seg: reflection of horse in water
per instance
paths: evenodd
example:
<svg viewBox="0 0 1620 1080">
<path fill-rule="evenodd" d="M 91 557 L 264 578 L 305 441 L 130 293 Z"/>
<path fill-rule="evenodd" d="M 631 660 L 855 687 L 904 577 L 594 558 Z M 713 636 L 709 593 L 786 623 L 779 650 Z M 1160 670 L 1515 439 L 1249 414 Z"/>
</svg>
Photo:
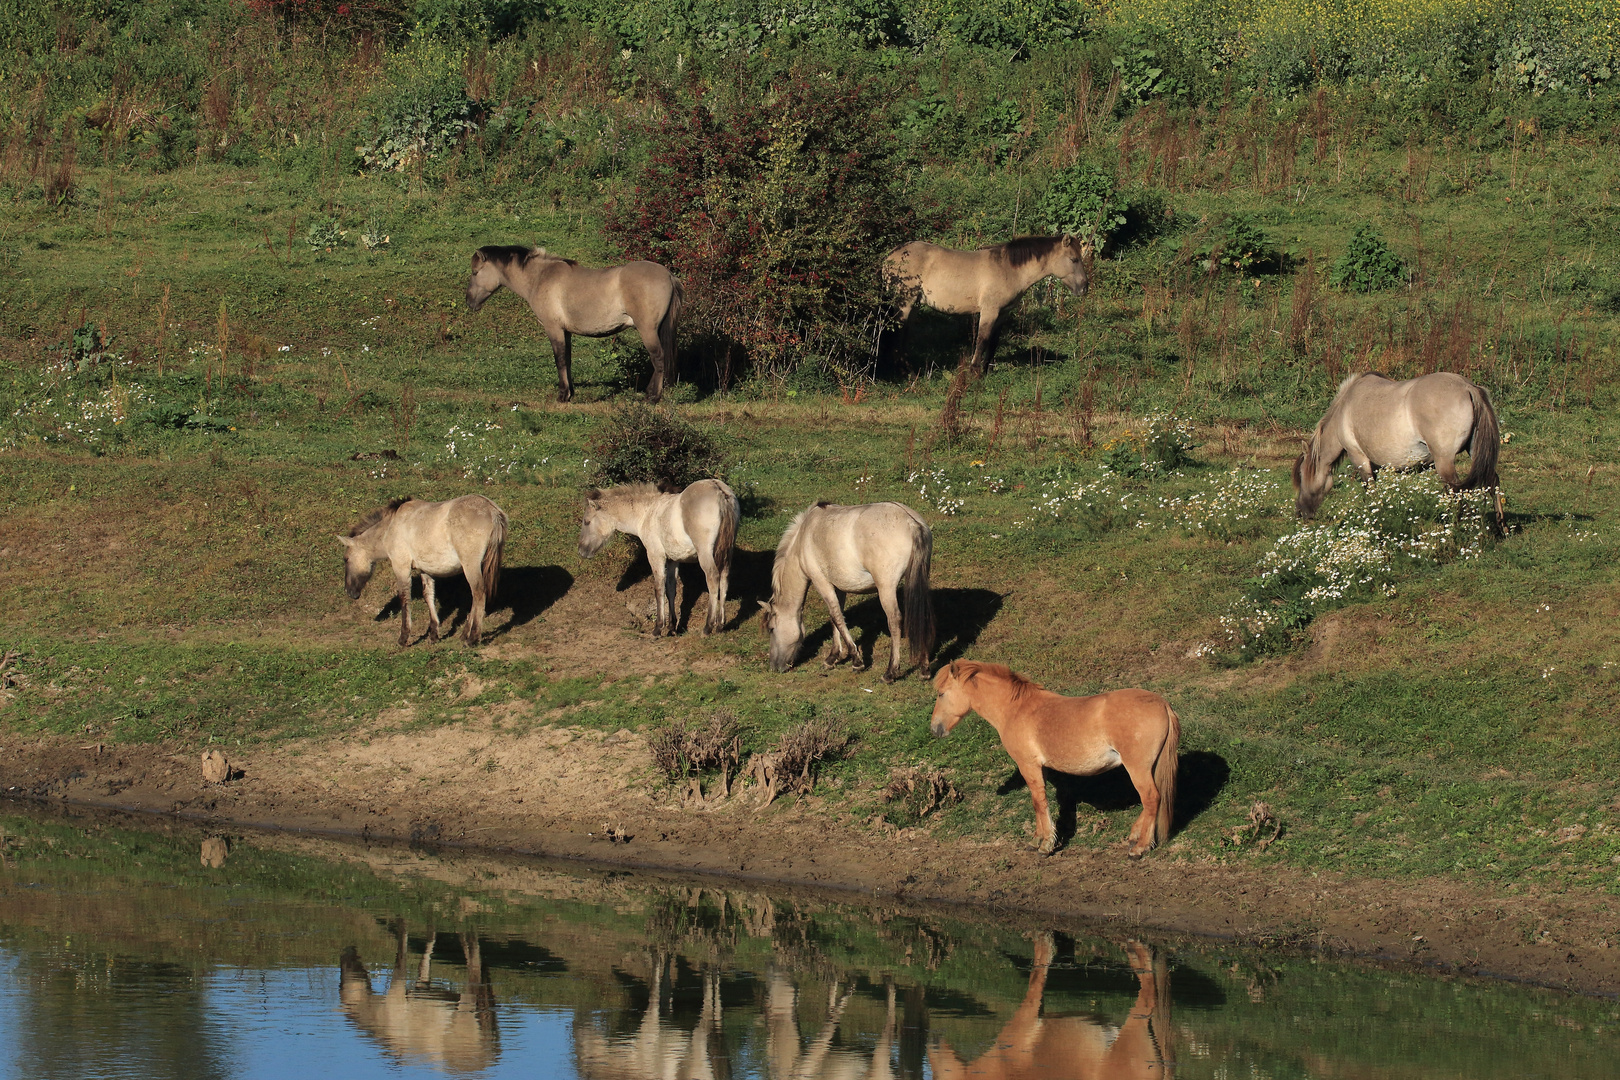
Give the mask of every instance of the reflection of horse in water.
<svg viewBox="0 0 1620 1080">
<path fill-rule="evenodd" d="M 999 1080 L 1028 1077 L 1098 1080 L 1163 1080 L 1171 1074 L 1175 1063 L 1170 1044 L 1168 966 L 1141 943 L 1127 942 L 1124 947 L 1139 984 L 1139 994 L 1126 1022 L 1118 1029 L 1094 1017 L 1043 1017 L 1042 1000 L 1054 949 L 1051 935 L 1040 935 L 1036 940 L 1034 963 L 1025 999 L 999 1034 L 993 1047 L 968 1065 L 943 1041 L 928 1054 L 933 1075 L 940 1080 L 971 1076 Z"/>
<path fill-rule="evenodd" d="M 379 994 L 372 989 L 370 975 L 353 946 L 346 949 L 341 958 L 340 1002 L 346 1015 L 399 1063 L 430 1064 L 448 1072 L 477 1072 L 494 1064 L 499 1055 L 493 993 L 482 966 L 479 941 L 473 932 L 458 935 L 466 960 L 466 989 L 460 993 L 431 983 L 431 964 L 437 935 L 429 933 L 415 982 L 407 977 L 408 945 L 405 925 L 402 919 L 393 925 L 397 941 L 396 960 L 387 990 Z"/>
<path fill-rule="evenodd" d="M 586 1025 L 575 1025 L 576 1055 L 580 1076 L 586 1080 L 725 1080 L 733 1075 L 731 1053 L 722 1036 L 722 1010 L 719 974 L 711 969 L 702 974 L 702 1007 L 697 1026 L 688 1032 L 664 1016 L 668 957 L 655 957 L 647 1007 L 639 1026 L 627 1035 L 607 1035 Z M 773 970 L 766 979 L 764 1010 L 766 1042 L 765 1055 L 772 1080 L 892 1080 L 891 1050 L 895 1033 L 895 988 L 888 985 L 887 1021 L 873 1051 L 867 1052 L 833 1045 L 842 1018 L 854 991 L 838 982 L 831 984 L 825 1020 L 808 1041 L 802 1039 L 798 1020 L 799 990 L 784 972 Z"/>
</svg>

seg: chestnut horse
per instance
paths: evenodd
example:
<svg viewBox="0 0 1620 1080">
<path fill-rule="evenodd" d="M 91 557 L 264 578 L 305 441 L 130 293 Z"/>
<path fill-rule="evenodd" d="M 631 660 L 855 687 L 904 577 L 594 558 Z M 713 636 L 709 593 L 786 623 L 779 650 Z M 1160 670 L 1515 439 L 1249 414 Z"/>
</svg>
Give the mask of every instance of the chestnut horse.
<svg viewBox="0 0 1620 1080">
<path fill-rule="evenodd" d="M 1039 852 L 1050 855 L 1056 847 L 1055 828 L 1048 809 L 1043 768 L 1076 775 L 1096 775 L 1123 763 L 1141 799 L 1142 810 L 1128 834 L 1129 856 L 1137 858 L 1168 837 L 1173 823 L 1180 729 L 1179 719 L 1164 697 L 1141 689 L 1124 689 L 1087 697 L 1068 697 L 1048 691 L 1003 665 L 957 660 L 940 670 L 933 681 L 938 695 L 930 722 L 933 735 L 944 738 L 968 711 L 975 711 L 994 727 L 1027 784 L 1034 804 Z"/>
<path fill-rule="evenodd" d="M 975 372 L 984 374 L 993 355 L 1002 316 L 1028 288 L 1048 277 L 1056 277 L 1080 297 L 1088 292 L 1094 245 L 1072 236 L 1027 236 L 977 250 L 962 251 L 916 240 L 893 249 L 883 260 L 880 274 L 894 296 L 902 334 L 914 307 L 919 303 L 947 314 L 974 314 L 978 320 L 971 366 Z"/>
<path fill-rule="evenodd" d="M 559 380 L 558 401 L 571 400 L 571 334 L 606 338 L 634 325 L 651 357 L 653 373 L 646 392 L 648 402 L 659 402 L 666 376 L 675 376 L 675 332 L 683 301 L 682 286 L 666 267 L 645 260 L 608 268 L 584 268 L 572 260 L 549 254 L 544 248 L 494 245 L 479 248 L 472 257 L 466 296 L 469 309 L 476 313 L 491 294 L 505 286 L 526 300 L 552 344 Z"/>
<path fill-rule="evenodd" d="M 1449 488 L 1498 488 L 1496 465 L 1500 441 L 1497 419 L 1486 390 L 1453 373 L 1439 372 L 1399 382 L 1377 373 L 1353 374 L 1345 379 L 1292 470 L 1298 517 L 1310 520 L 1332 487 L 1334 467 L 1347 455 L 1366 482 L 1372 482 L 1377 466 L 1406 467 L 1432 459 L 1439 475 Z M 1458 481 L 1454 457 L 1465 448 L 1471 456 L 1467 482 Z M 1497 492 L 1497 515 L 1500 524 L 1503 509 Z"/>
</svg>

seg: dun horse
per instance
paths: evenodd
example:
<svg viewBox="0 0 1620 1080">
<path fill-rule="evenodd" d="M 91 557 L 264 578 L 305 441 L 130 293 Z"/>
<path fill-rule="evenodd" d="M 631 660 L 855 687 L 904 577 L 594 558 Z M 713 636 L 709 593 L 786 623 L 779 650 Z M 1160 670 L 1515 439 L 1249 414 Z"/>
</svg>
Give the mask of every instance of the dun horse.
<svg viewBox="0 0 1620 1080">
<path fill-rule="evenodd" d="M 1123 763 L 1141 799 L 1142 809 L 1127 837 L 1129 856 L 1139 857 L 1168 837 L 1173 823 L 1180 729 L 1178 717 L 1163 697 L 1141 689 L 1125 689 L 1077 699 L 1052 693 L 1001 665 L 959 660 L 941 669 L 934 680 L 937 695 L 930 726 L 935 737 L 945 737 L 968 711 L 975 711 L 996 729 L 1028 787 L 1034 804 L 1038 850 L 1049 855 L 1056 847 L 1055 828 L 1048 809 L 1043 768 L 1076 775 L 1097 775 Z"/>
<path fill-rule="evenodd" d="M 660 401 L 665 379 L 675 375 L 675 332 L 684 299 L 680 283 L 665 267 L 643 260 L 609 268 L 584 268 L 572 260 L 548 254 L 543 247 L 485 246 L 473 253 L 466 297 L 470 311 L 477 312 L 490 295 L 505 286 L 526 300 L 552 343 L 559 379 L 558 401 L 571 400 L 571 334 L 606 338 L 634 325 L 651 357 L 653 373 L 645 394 L 650 402 Z"/>
<path fill-rule="evenodd" d="M 1292 470 L 1298 516 L 1310 520 L 1333 485 L 1333 472 L 1339 460 L 1348 455 L 1365 482 L 1371 482 L 1378 466 L 1406 467 L 1432 459 L 1439 475 L 1450 488 L 1498 488 L 1496 464 L 1500 440 L 1496 416 L 1486 391 L 1458 375 L 1440 372 L 1405 381 L 1393 381 L 1377 373 L 1355 374 L 1345 379 Z M 1472 461 L 1466 483 L 1458 480 L 1454 457 L 1466 448 Z M 1497 494 L 1497 515 L 1501 518 L 1501 497 Z"/>
<path fill-rule="evenodd" d="M 830 612 L 834 638 L 825 662 L 829 668 L 847 657 L 858 670 L 863 666 L 860 652 L 850 635 L 841 610 L 845 594 L 876 591 L 887 620 L 891 641 L 891 658 L 882 681 L 891 682 L 900 675 L 902 637 L 922 675 L 927 675 L 935 630 L 929 582 L 932 545 L 930 529 L 920 516 L 901 504 L 890 502 L 843 507 L 821 502 L 798 515 L 788 527 L 777 550 L 772 573 L 772 599 L 763 605 L 765 630 L 770 634 L 770 667 L 780 673 L 792 668 L 804 636 L 802 610 L 809 586 L 814 585 Z M 897 593 L 903 583 L 905 594 L 904 618 Z"/>
<path fill-rule="evenodd" d="M 1073 236 L 1028 236 L 973 251 L 960 251 L 917 240 L 897 247 L 886 256 L 881 269 L 885 281 L 895 296 L 902 332 L 915 306 L 920 303 L 944 313 L 977 315 L 977 328 L 972 361 L 974 371 L 983 374 L 992 359 L 1002 315 L 1028 288 L 1047 277 L 1057 277 L 1078 296 L 1087 293 L 1094 246 Z"/>
<path fill-rule="evenodd" d="M 740 514 L 738 498 L 725 483 L 711 478 L 694 483 L 678 494 L 663 492 L 647 483 L 589 492 L 578 547 L 581 557 L 592 557 L 618 530 L 637 537 L 646 549 L 657 597 L 656 637 L 675 632 L 676 563 L 697 561 L 703 569 L 708 584 L 709 608 L 704 634 L 722 631 L 727 588 Z"/>
<path fill-rule="evenodd" d="M 358 599 L 379 559 L 388 559 L 392 566 L 401 607 L 400 646 L 411 644 L 410 594 L 412 574 L 420 573 L 429 620 L 428 641 L 439 640 L 440 623 L 435 599 L 434 578 L 462 571 L 472 592 L 472 606 L 463 631 L 468 647 L 479 645 L 487 600 L 497 591 L 508 521 L 503 511 L 483 495 L 470 495 L 443 502 L 425 502 L 406 497 L 366 513 L 339 542 L 345 546 L 346 590 L 351 599 Z"/>
</svg>

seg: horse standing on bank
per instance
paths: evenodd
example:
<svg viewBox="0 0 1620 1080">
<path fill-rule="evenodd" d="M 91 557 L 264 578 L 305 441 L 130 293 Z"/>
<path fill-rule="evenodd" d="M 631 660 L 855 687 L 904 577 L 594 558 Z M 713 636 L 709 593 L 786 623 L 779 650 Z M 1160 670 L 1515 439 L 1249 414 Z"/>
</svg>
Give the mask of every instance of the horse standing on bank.
<svg viewBox="0 0 1620 1080">
<path fill-rule="evenodd" d="M 560 403 L 571 400 L 571 336 L 608 337 L 632 326 L 638 331 L 652 361 L 653 373 L 646 390 L 647 401 L 659 402 L 666 376 L 673 378 L 676 371 L 675 332 L 684 300 L 681 284 L 667 268 L 649 261 L 636 261 L 610 268 L 585 268 L 573 260 L 551 255 L 542 247 L 484 246 L 473 254 L 466 296 L 469 309 L 476 313 L 491 294 L 505 286 L 527 301 L 551 342 L 558 371 Z"/>
<path fill-rule="evenodd" d="M 427 502 L 405 497 L 368 512 L 338 541 L 345 546 L 346 590 L 351 599 L 359 599 L 377 561 L 386 557 L 393 568 L 401 610 L 400 646 L 411 644 L 410 594 L 412 573 L 420 573 L 429 622 L 427 637 L 431 643 L 440 639 L 440 622 L 435 599 L 434 578 L 462 571 L 472 592 L 472 605 L 464 629 L 464 642 L 470 647 L 480 644 L 487 601 L 497 592 L 508 518 L 498 506 L 483 495 L 469 495 L 442 502 Z"/>
<path fill-rule="evenodd" d="M 944 738 L 968 711 L 976 712 L 994 727 L 1029 788 L 1034 805 L 1038 851 L 1050 855 L 1056 847 L 1056 831 L 1049 812 L 1043 768 L 1081 776 L 1096 775 L 1123 764 L 1140 797 L 1143 808 L 1127 836 L 1128 854 L 1135 859 L 1168 838 L 1173 824 L 1180 730 L 1179 718 L 1164 697 L 1141 689 L 1124 689 L 1087 697 L 1067 697 L 1049 691 L 1002 665 L 958 660 L 941 669 L 933 681 L 938 696 L 931 716 L 931 732 Z"/>
<path fill-rule="evenodd" d="M 1367 483 L 1372 481 L 1378 466 L 1408 467 L 1432 459 L 1440 478 L 1452 489 L 1499 488 L 1496 465 L 1500 442 L 1498 423 L 1487 391 L 1459 375 L 1440 372 L 1401 382 L 1374 372 L 1347 376 L 1292 470 L 1298 516 L 1310 520 L 1332 487 L 1334 467 L 1347 455 Z M 1465 483 L 1458 480 L 1455 458 L 1465 447 L 1471 456 L 1470 472 Z M 1496 495 L 1498 523 L 1503 515 L 1500 491 Z"/>
<path fill-rule="evenodd" d="M 901 673 L 901 643 L 904 639 L 922 675 L 927 676 L 935 632 L 930 586 L 932 541 L 929 526 L 912 510 L 893 501 L 849 507 L 820 502 L 796 516 L 782 537 L 773 563 L 771 600 L 763 606 L 763 624 L 770 637 L 770 668 L 783 673 L 792 667 L 803 639 L 803 605 L 812 584 L 827 605 L 834 635 L 825 663 L 830 668 L 847 657 L 857 670 L 864 666 L 843 617 L 844 594 L 876 592 L 887 619 L 892 655 L 882 681 L 893 682 Z M 903 585 L 905 597 L 904 618 L 898 593 Z"/>
<path fill-rule="evenodd" d="M 729 574 L 740 516 L 740 504 L 734 492 L 721 480 L 709 479 L 696 482 L 679 493 L 665 493 L 652 484 L 627 485 L 589 492 L 578 545 L 579 555 L 589 558 L 599 551 L 617 530 L 639 538 L 649 559 L 657 600 L 656 636 L 675 633 L 676 563 L 697 561 L 702 568 L 708 585 L 709 611 L 704 627 L 704 634 L 722 631 Z"/>
<path fill-rule="evenodd" d="M 1079 297 L 1088 292 L 1094 245 L 1072 236 L 1028 236 L 972 251 L 962 251 L 916 240 L 892 249 L 882 263 L 882 277 L 894 295 L 903 334 L 914 307 L 920 303 L 944 313 L 976 315 L 977 324 L 972 362 L 973 370 L 983 375 L 992 360 L 1002 316 L 1030 286 L 1048 277 L 1056 277 Z"/>
</svg>

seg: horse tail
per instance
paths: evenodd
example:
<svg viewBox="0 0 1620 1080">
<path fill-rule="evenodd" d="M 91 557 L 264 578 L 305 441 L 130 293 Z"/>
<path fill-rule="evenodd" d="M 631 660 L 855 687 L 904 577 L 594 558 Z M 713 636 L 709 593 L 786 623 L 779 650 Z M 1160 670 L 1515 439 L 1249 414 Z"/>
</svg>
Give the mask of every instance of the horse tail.
<svg viewBox="0 0 1620 1080">
<path fill-rule="evenodd" d="M 904 587 L 903 631 L 911 660 L 919 665 L 919 671 L 925 677 L 929 674 L 928 668 L 935 641 L 935 621 L 930 584 L 932 542 L 931 533 L 926 524 L 918 522 L 905 572 Z"/>
<path fill-rule="evenodd" d="M 1174 809 L 1179 763 L 1180 721 L 1174 710 L 1166 703 L 1167 724 L 1165 740 L 1153 767 L 1153 778 L 1159 793 L 1159 803 L 1156 821 L 1157 844 L 1167 842 L 1175 821 Z"/>
<path fill-rule="evenodd" d="M 1471 465 L 1465 488 L 1495 488 L 1499 486 L 1496 465 L 1500 444 L 1500 437 L 1497 419 L 1487 391 L 1481 387 L 1470 385 L 1470 392 L 1473 404 L 1474 420 L 1473 431 L 1470 447 Z"/>
<path fill-rule="evenodd" d="M 734 551 L 740 516 L 740 504 L 734 492 L 721 483 L 721 502 L 719 510 L 719 521 L 714 550 L 714 561 L 718 572 L 722 575 L 728 574 Z"/>
<path fill-rule="evenodd" d="M 507 531 L 507 518 L 504 512 L 496 508 L 492 532 L 487 544 L 481 566 L 481 572 L 484 584 L 486 600 L 493 599 L 498 588 L 502 565 L 503 549 Z"/>
<path fill-rule="evenodd" d="M 664 357 L 665 378 L 673 378 L 676 372 L 675 343 L 677 323 L 684 305 L 684 291 L 679 279 L 671 274 L 671 295 L 669 304 L 658 328 L 658 337 Z"/>
</svg>

